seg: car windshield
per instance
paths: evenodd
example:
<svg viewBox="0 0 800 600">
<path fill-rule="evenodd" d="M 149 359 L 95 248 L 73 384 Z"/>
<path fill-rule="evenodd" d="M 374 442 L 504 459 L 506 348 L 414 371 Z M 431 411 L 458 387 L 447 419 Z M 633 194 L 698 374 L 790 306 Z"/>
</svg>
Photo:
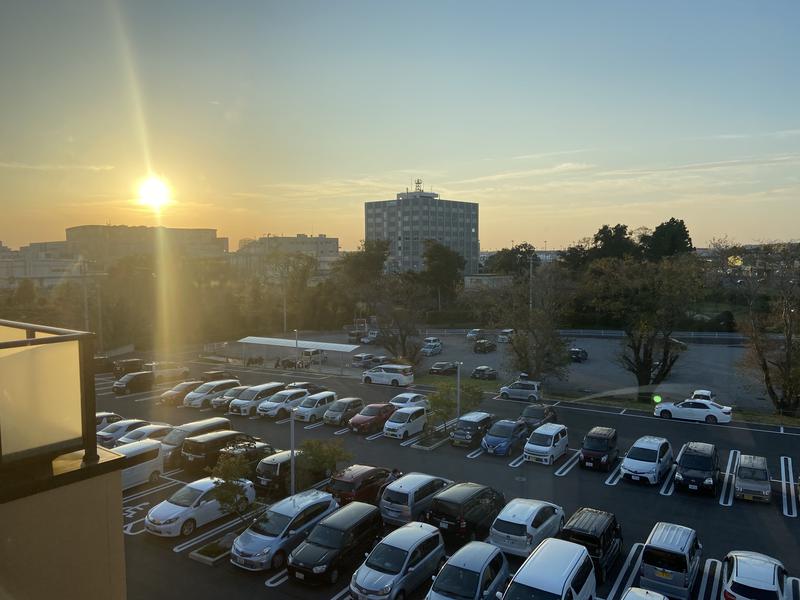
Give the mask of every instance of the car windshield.
<svg viewBox="0 0 800 600">
<path fill-rule="evenodd" d="M 604 451 L 608 449 L 608 445 L 609 439 L 605 437 L 600 437 L 588 436 L 584 438 L 583 444 L 583 448 L 587 450 L 600 451 Z"/>
<path fill-rule="evenodd" d="M 124 439 L 131 441 L 139 440 L 141 438 L 145 436 L 149 432 L 145 429 L 142 428 L 131 431 L 124 436 Z"/>
<path fill-rule="evenodd" d="M 510 437 L 512 434 L 514 429 L 514 425 L 510 423 L 499 422 L 492 425 L 488 432 L 490 436 L 491 435 L 497 437 Z"/>
<path fill-rule="evenodd" d="M 552 446 L 552 436 L 547 434 L 533 432 L 529 439 L 529 443 L 536 446 Z"/>
<path fill-rule="evenodd" d="M 389 418 L 389 422 L 396 423 L 404 423 L 408 421 L 410 414 L 408 413 L 398 411 L 398 412 L 393 413 L 391 417 Z"/>
<path fill-rule="evenodd" d="M 433 368 L 443 369 L 449 366 L 449 364 L 444 362 L 436 362 L 438 363 L 434 363 Z"/>
<path fill-rule="evenodd" d="M 545 415 L 545 409 L 542 407 L 534 406 L 530 406 L 525 408 L 522 414 L 523 417 L 533 419 L 542 419 Z"/>
<path fill-rule="evenodd" d="M 499 518 L 498 518 L 493 522 L 492 528 L 501 533 L 516 536 L 522 536 L 526 535 L 527 529 L 525 524 L 512 522 Z"/>
<path fill-rule="evenodd" d="M 514 581 L 509 586 L 503 596 L 503 600 L 560 600 L 560 595 L 545 591 Z"/>
<path fill-rule="evenodd" d="M 308 542 L 331 549 L 337 549 L 342 547 L 345 535 L 344 531 L 320 524 L 318 524 L 312 531 L 307 539 Z"/>
<path fill-rule="evenodd" d="M 164 437 L 163 442 L 168 445 L 176 446 L 182 443 L 188 434 L 188 432 L 178 428 L 179 429 L 174 429 L 168 434 Z"/>
<path fill-rule="evenodd" d="M 261 390 L 251 387 L 243 391 L 238 397 L 239 400 L 248 401 L 252 400 L 258 395 Z"/>
<path fill-rule="evenodd" d="M 710 456 L 705 456 L 693 454 L 684 454 L 680 459 L 679 464 L 682 468 L 690 470 L 710 471 L 713 467 L 713 462 Z"/>
<path fill-rule="evenodd" d="M 769 477 L 767 471 L 760 469 L 745 467 L 740 467 L 738 471 L 738 478 L 759 481 L 767 481 Z"/>
<path fill-rule="evenodd" d="M 193 388 L 197 386 L 197 384 L 193 382 L 185 382 L 177 385 L 172 389 L 175 391 L 184 391 Z"/>
<path fill-rule="evenodd" d="M 272 477 L 278 474 L 279 470 L 279 463 L 269 462 L 259 462 L 256 470 L 258 474 L 263 477 Z"/>
<path fill-rule="evenodd" d="M 351 492 L 356 489 L 356 485 L 354 481 L 348 481 L 340 479 L 332 479 L 330 485 L 330 489 L 335 492 Z"/>
<path fill-rule="evenodd" d="M 117 424 L 116 424 L 112 424 L 107 426 L 99 433 L 103 433 L 112 434 L 117 432 L 125 426 Z"/>
<path fill-rule="evenodd" d="M 215 382 L 208 382 L 201 385 L 197 388 L 194 391 L 198 393 L 205 393 L 210 391 L 213 390 L 216 384 Z"/>
<path fill-rule="evenodd" d="M 477 430 L 477 423 L 473 421 L 468 420 L 460 419 L 457 424 L 457 428 L 466 431 L 473 431 Z"/>
<path fill-rule="evenodd" d="M 453 598 L 462 598 L 466 600 L 470 600 L 474 598 L 478 585 L 480 573 L 473 571 L 464 569 L 447 563 L 436 576 L 432 589 L 436 593 Z"/>
<path fill-rule="evenodd" d="M 271 537 L 276 537 L 281 535 L 291 521 L 292 517 L 268 510 L 254 521 L 250 526 L 250 530 L 258 534 Z"/>
<path fill-rule="evenodd" d="M 203 490 L 198 489 L 191 486 L 184 486 L 169 498 L 169 503 L 184 507 L 189 507 L 203 494 Z"/>
<path fill-rule="evenodd" d="M 379 543 L 372 551 L 366 561 L 366 566 L 377 571 L 389 574 L 396 574 L 400 572 L 406 562 L 407 551 L 391 546 L 385 543 Z"/>
<path fill-rule="evenodd" d="M 301 407 L 306 408 L 312 408 L 316 406 L 317 404 L 318 399 L 311 397 L 306 397 L 300 404 Z"/>
<path fill-rule="evenodd" d="M 136 374 L 130 373 L 129 373 L 120 378 L 119 381 L 123 383 L 127 383 L 134 379 L 135 375 Z"/>
<path fill-rule="evenodd" d="M 377 416 L 381 411 L 381 406 L 375 406 L 371 405 L 364 408 L 359 414 L 363 416 Z"/>
<path fill-rule="evenodd" d="M 408 495 L 406 492 L 389 489 L 386 489 L 383 495 L 383 500 L 391 504 L 404 505 L 408 505 Z"/>
<path fill-rule="evenodd" d="M 644 462 L 657 462 L 658 450 L 633 446 L 626 455 L 628 459 Z"/>
<path fill-rule="evenodd" d="M 338 413 L 343 412 L 347 409 L 348 403 L 343 401 L 336 401 L 327 409 L 331 412 Z"/>
<path fill-rule="evenodd" d="M 745 598 L 749 600 L 778 600 L 780 597 L 777 590 L 767 590 L 746 585 L 735 580 L 731 582 L 731 591 L 740 598 Z"/>
<path fill-rule="evenodd" d="M 686 560 L 683 555 L 652 547 L 645 547 L 642 558 L 642 564 L 659 569 L 680 573 L 686 571 Z"/>
</svg>

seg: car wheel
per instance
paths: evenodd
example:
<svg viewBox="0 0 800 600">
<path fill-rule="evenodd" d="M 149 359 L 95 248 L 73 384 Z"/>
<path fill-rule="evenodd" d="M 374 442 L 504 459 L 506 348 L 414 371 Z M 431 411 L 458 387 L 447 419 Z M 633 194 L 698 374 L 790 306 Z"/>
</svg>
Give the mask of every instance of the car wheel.
<svg viewBox="0 0 800 600">
<path fill-rule="evenodd" d="M 403 440 L 407 440 L 409 436 L 409 432 L 408 431 L 404 431 L 402 438 Z"/>
<path fill-rule="evenodd" d="M 535 402 L 537 400 L 536 396 L 532 395 L 528 396 L 528 401 L 531 402 Z"/>
<path fill-rule="evenodd" d="M 666 419 L 671 419 L 672 415 L 670 411 L 666 410 L 665 410 L 661 412 L 659 416 Z"/>
<path fill-rule="evenodd" d="M 500 395 L 501 398 L 505 400 L 509 399 L 509 395 L 505 392 L 502 392 Z"/>
<path fill-rule="evenodd" d="M 271 563 L 272 570 L 279 571 L 283 569 L 286 561 L 284 552 L 280 551 L 273 556 Z"/>
<path fill-rule="evenodd" d="M 367 384 L 371 384 L 372 382 L 371 378 L 369 377 L 365 377 L 364 379 L 364 383 Z"/>
<path fill-rule="evenodd" d="M 286 418 L 290 415 L 289 414 L 286 410 L 279 410 L 277 414 L 277 418 L 278 420 Z"/>
<path fill-rule="evenodd" d="M 317 416 L 312 414 L 309 419 L 309 420 L 311 424 L 316 423 L 317 419 Z"/>
<path fill-rule="evenodd" d="M 334 569 L 332 570 L 331 570 L 328 576 L 328 582 L 332 585 L 336 583 L 339 579 L 339 573 L 338 569 Z"/>
<path fill-rule="evenodd" d="M 185 521 L 181 527 L 180 532 L 183 537 L 187 537 L 193 533 L 196 527 L 196 523 L 193 519 L 189 519 Z"/>
<path fill-rule="evenodd" d="M 716 417 L 712 415 L 708 415 L 705 419 L 705 422 L 709 424 L 715 424 L 717 423 L 717 419 Z"/>
<path fill-rule="evenodd" d="M 158 471 L 154 471 L 150 474 L 149 481 L 151 483 L 156 483 L 159 481 L 160 477 L 160 473 Z"/>
<path fill-rule="evenodd" d="M 404 592 L 401 591 L 397 593 L 395 597 L 395 600 L 404 600 L 405 596 Z"/>
<path fill-rule="evenodd" d="M 239 514 L 243 513 L 247 510 L 249 503 L 247 499 L 243 497 L 238 500 L 236 504 L 236 509 Z"/>
<path fill-rule="evenodd" d="M 394 378 L 391 382 L 391 385 L 395 387 L 399 386 L 399 381 L 395 379 Z"/>
</svg>

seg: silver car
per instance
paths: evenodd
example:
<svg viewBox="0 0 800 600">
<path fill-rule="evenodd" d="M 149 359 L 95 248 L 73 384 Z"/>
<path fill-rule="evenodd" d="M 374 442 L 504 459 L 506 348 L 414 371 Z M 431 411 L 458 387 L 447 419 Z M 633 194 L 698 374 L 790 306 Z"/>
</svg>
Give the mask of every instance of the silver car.
<svg viewBox="0 0 800 600">
<path fill-rule="evenodd" d="M 407 597 L 426 582 L 439 570 L 445 559 L 445 551 L 443 539 L 438 529 L 431 525 L 418 522 L 411 522 L 388 534 L 367 556 L 366 560 L 356 571 L 352 577 L 350 585 L 351 596 L 357 600 L 394 600 Z"/>
<path fill-rule="evenodd" d="M 742 499 L 769 503 L 771 499 L 771 477 L 765 456 L 741 455 L 736 469 L 734 483 L 734 491 L 736 499 Z"/>
<path fill-rule="evenodd" d="M 449 558 L 441 570 L 433 579 L 433 584 L 425 600 L 451 600 L 455 598 L 467 600 L 479 600 L 494 598 L 505 586 L 509 577 L 508 561 L 500 549 L 488 543 L 473 541 L 462 547 Z"/>
<path fill-rule="evenodd" d="M 508 385 L 500 388 L 500 397 L 503 399 L 510 399 L 525 400 L 531 402 L 535 402 L 539 401 L 541 392 L 541 386 L 540 382 L 534 381 L 516 381 Z"/>
</svg>

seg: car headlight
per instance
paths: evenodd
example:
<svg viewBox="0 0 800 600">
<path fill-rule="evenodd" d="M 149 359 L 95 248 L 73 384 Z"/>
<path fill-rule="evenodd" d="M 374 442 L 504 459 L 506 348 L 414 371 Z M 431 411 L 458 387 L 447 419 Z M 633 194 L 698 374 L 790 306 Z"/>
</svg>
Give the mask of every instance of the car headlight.
<svg viewBox="0 0 800 600">
<path fill-rule="evenodd" d="M 259 557 L 263 556 L 267 556 L 270 552 L 272 548 L 265 548 L 260 551 L 255 553 L 254 556 Z"/>
<path fill-rule="evenodd" d="M 707 486 L 711 486 L 715 483 L 714 482 L 713 478 L 709 477 L 710 478 L 706 478 L 703 483 Z"/>
<path fill-rule="evenodd" d="M 681 473 L 676 473 L 674 478 L 675 478 L 676 481 L 682 481 L 683 479 L 683 477 Z"/>
<path fill-rule="evenodd" d="M 162 521 L 163 526 L 164 525 L 168 525 L 176 522 L 179 518 L 180 517 L 176 516 L 175 517 Z"/>
<path fill-rule="evenodd" d="M 767 496 L 771 494 L 770 490 L 762 490 L 761 493 L 762 495 Z"/>
<path fill-rule="evenodd" d="M 327 565 L 322 565 L 318 566 L 314 566 L 312 570 L 314 574 L 320 574 L 325 572 L 327 568 Z"/>
<path fill-rule="evenodd" d="M 650 473 L 655 473 L 656 471 L 656 467 L 655 465 L 647 472 Z"/>
<path fill-rule="evenodd" d="M 391 592 L 392 588 L 391 584 L 384 587 L 376 594 L 380 595 L 387 595 Z"/>
<path fill-rule="evenodd" d="M 743 490 L 743 488 L 737 485 L 736 487 L 735 485 L 735 491 L 741 493 Z"/>
<path fill-rule="evenodd" d="M 582 451 L 581 453 L 580 451 L 579 456 L 579 460 L 583 461 L 584 459 L 585 461 L 585 456 Z"/>
<path fill-rule="evenodd" d="M 606 463 L 608 461 L 608 457 L 607 455 L 603 455 L 601 458 L 601 462 L 604 463 Z"/>
<path fill-rule="evenodd" d="M 454 432 L 450 432 L 449 435 L 451 438 L 455 437 L 455 433 Z"/>
<path fill-rule="evenodd" d="M 465 437 L 466 437 L 467 440 L 471 440 L 472 439 L 472 435 L 468 433 L 467 433 Z"/>
</svg>

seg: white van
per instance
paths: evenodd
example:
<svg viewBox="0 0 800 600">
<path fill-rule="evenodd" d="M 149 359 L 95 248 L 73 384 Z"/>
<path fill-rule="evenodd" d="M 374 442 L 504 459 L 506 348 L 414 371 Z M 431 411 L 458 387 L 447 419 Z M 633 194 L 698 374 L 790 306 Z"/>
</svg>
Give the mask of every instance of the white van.
<svg viewBox="0 0 800 600">
<path fill-rule="evenodd" d="M 362 373 L 362 382 L 368 384 L 374 383 L 381 384 L 386 384 L 394 386 L 406 386 L 412 384 L 414 380 L 413 370 L 409 365 L 386 364 L 374 367 Z"/>
<path fill-rule="evenodd" d="M 162 445 L 158 440 L 146 439 L 114 448 L 114 451 L 126 457 L 130 466 L 122 470 L 122 491 L 149 482 L 154 483 L 158 481 L 160 474 L 164 472 Z"/>
</svg>

